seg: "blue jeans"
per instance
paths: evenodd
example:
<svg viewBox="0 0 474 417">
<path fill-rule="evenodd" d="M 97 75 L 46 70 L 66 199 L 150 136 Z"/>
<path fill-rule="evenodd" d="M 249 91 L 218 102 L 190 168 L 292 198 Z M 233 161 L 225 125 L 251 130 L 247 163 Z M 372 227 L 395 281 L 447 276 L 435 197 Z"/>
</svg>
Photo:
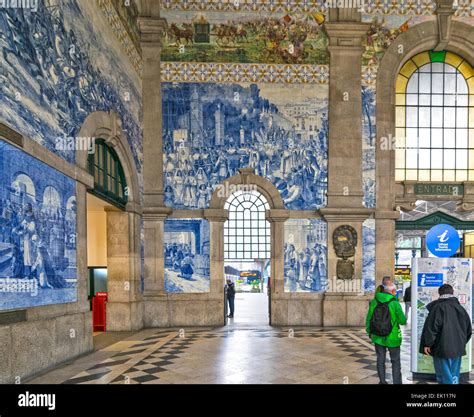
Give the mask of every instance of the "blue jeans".
<svg viewBox="0 0 474 417">
<path fill-rule="evenodd" d="M 436 375 L 437 382 L 440 384 L 459 384 L 460 376 L 461 361 L 462 357 L 452 358 L 441 358 L 433 357 L 433 359 Z"/>
<path fill-rule="evenodd" d="M 229 311 L 230 309 L 230 316 L 233 316 L 234 314 L 234 305 L 235 297 L 228 297 Z"/>
</svg>

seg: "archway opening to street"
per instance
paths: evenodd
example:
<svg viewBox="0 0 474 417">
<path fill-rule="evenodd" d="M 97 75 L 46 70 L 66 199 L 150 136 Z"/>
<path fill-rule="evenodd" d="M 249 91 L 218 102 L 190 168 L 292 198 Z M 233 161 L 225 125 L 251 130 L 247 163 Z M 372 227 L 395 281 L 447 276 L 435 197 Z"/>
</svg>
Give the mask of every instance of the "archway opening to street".
<svg viewBox="0 0 474 417">
<path fill-rule="evenodd" d="M 228 198 L 224 206 L 229 216 L 224 226 L 224 274 L 226 282 L 232 282 L 235 289 L 235 311 L 233 315 L 229 304 L 230 323 L 241 324 L 269 324 L 269 290 L 268 285 L 271 274 L 270 268 L 271 250 L 271 229 L 270 224 L 266 219 L 266 212 L 270 207 L 265 197 L 256 190 L 250 191 L 237 191 Z"/>
</svg>

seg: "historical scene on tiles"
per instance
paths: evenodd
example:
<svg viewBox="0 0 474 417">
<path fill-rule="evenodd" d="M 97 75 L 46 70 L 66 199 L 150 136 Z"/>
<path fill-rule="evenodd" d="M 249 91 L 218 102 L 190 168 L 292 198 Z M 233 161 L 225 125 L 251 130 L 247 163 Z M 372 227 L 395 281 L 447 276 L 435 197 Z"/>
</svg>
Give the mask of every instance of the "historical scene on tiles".
<svg viewBox="0 0 474 417">
<path fill-rule="evenodd" d="M 68 160 L 73 161 L 75 157 L 75 139 L 86 117 L 94 111 L 114 111 L 119 115 L 137 165 L 137 169 L 141 169 L 142 150 L 140 129 L 138 125 L 140 108 L 139 76 L 133 66 L 124 57 L 123 51 L 112 33 L 105 30 L 98 32 L 94 27 L 108 27 L 107 18 L 118 14 L 113 7 L 108 15 L 98 12 L 94 2 L 81 0 L 50 0 L 37 2 L 39 7 L 36 12 L 26 8 L 4 8 L 0 14 L 0 53 L 2 64 L 0 70 L 0 117 L 3 122 Z"/>
<path fill-rule="evenodd" d="M 287 209 L 317 209 L 325 205 L 327 184 L 327 142 L 328 128 L 327 85 L 316 85 L 306 88 L 296 84 L 263 84 L 163 83 L 163 135 L 165 187 L 165 201 L 168 206 L 176 208 L 207 208 L 213 191 L 223 180 L 236 174 L 239 168 L 253 167 L 256 174 L 267 178 L 279 189 Z"/>
<path fill-rule="evenodd" d="M 368 219 L 363 222 L 362 229 L 362 251 L 363 255 L 362 260 L 362 268 L 363 290 L 366 292 L 371 292 L 375 291 L 375 285 L 376 281 L 375 274 L 375 219 Z"/>
<path fill-rule="evenodd" d="M 165 288 L 168 293 L 192 293 L 209 292 L 210 288 L 210 240 L 209 221 L 201 219 L 170 219 L 165 221 L 164 238 L 165 280 Z"/>
<path fill-rule="evenodd" d="M 77 298 L 76 287 L 76 210 L 75 181 L 5 142 L 0 141 L 0 310 L 7 310 L 62 303 L 75 302 Z"/>
<path fill-rule="evenodd" d="M 412 13 L 400 14 L 392 14 L 394 15 L 376 13 L 363 15 L 363 22 L 371 24 L 364 42 L 365 50 L 362 57 L 362 64 L 370 66 L 378 66 L 385 52 L 400 34 L 404 33 L 411 27 L 415 25 L 435 18 L 434 16 L 426 15 L 420 15 L 412 11 Z"/>
<path fill-rule="evenodd" d="M 376 141 L 375 116 L 375 88 L 365 85 L 362 88 L 362 111 L 363 115 L 362 122 L 362 135 L 363 139 L 362 144 L 362 176 L 364 197 L 363 202 L 365 207 L 370 208 L 375 208 L 376 203 L 375 176 L 375 165 L 376 161 L 375 154 Z"/>
<path fill-rule="evenodd" d="M 162 61 L 263 63 L 298 64 L 304 63 L 319 64 L 327 64 L 329 59 L 327 50 L 328 38 L 324 25 L 325 15 L 316 11 L 296 14 L 259 12 L 197 12 L 163 11 L 162 16 L 167 19 L 166 37 L 162 53 Z"/>
<path fill-rule="evenodd" d="M 325 291 L 327 284 L 327 225 L 325 221 L 318 219 L 290 219 L 285 222 L 284 259 L 284 268 L 285 292 L 318 292 Z"/>
</svg>

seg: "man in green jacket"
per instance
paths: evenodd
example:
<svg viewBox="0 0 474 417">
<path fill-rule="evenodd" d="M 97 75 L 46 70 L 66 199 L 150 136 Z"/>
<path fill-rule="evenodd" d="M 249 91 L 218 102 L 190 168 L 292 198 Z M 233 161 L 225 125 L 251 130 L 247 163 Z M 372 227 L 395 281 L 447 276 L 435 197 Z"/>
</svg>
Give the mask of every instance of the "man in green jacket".
<svg viewBox="0 0 474 417">
<path fill-rule="evenodd" d="M 369 309 L 366 320 L 366 330 L 375 346 L 377 361 L 377 368 L 380 384 L 387 384 L 386 379 L 386 375 L 385 362 L 387 349 L 389 350 L 392 366 L 393 384 L 402 384 L 400 349 L 402 341 L 402 334 L 399 325 L 405 325 L 407 321 L 400 304 L 396 296 L 396 288 L 392 281 L 383 286 L 383 291 L 377 292 L 374 299 L 370 303 Z"/>
</svg>

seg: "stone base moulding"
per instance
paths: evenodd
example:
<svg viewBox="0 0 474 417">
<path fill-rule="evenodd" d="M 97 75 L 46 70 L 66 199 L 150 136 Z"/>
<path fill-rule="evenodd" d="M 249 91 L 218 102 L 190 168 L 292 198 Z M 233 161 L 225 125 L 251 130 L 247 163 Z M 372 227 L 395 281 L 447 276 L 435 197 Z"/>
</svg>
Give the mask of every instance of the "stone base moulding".
<svg viewBox="0 0 474 417">
<path fill-rule="evenodd" d="M 373 297 L 372 295 L 361 295 L 354 293 L 326 293 L 324 297 L 323 306 L 323 326 L 326 327 L 349 326 L 365 326 L 365 321 L 369 305 L 369 303 Z"/>
<path fill-rule="evenodd" d="M 224 326 L 224 298 L 215 298 L 201 297 L 205 294 L 195 294 L 195 297 L 191 294 L 175 294 L 177 295 L 154 296 L 146 297 L 144 301 L 144 328 L 162 327 L 211 326 Z"/>
</svg>

